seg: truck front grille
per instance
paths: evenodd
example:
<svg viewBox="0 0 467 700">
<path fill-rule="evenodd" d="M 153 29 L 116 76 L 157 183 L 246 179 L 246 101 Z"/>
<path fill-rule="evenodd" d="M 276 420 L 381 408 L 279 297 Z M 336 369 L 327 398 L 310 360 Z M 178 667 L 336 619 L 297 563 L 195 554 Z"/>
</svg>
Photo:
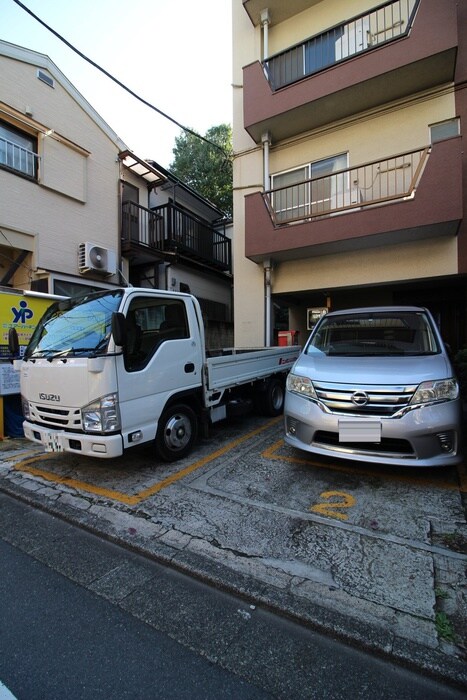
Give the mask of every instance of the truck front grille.
<svg viewBox="0 0 467 700">
<path fill-rule="evenodd" d="M 70 430 L 77 430 L 81 428 L 81 417 L 79 409 L 56 408 L 37 404 L 30 403 L 31 419 L 34 422 L 48 427 L 65 429 Z"/>
<path fill-rule="evenodd" d="M 312 382 L 319 400 L 333 413 L 368 416 L 389 417 L 409 405 L 418 385 L 354 385 L 317 382 Z"/>
</svg>

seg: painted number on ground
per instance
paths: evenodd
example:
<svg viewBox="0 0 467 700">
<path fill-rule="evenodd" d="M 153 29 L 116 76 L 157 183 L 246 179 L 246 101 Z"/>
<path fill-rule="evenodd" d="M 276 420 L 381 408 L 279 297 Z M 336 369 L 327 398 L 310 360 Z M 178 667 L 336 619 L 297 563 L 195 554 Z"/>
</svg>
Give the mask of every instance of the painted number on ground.
<svg viewBox="0 0 467 700">
<path fill-rule="evenodd" d="M 346 492 L 338 491 L 327 491 L 322 493 L 321 493 L 319 497 L 322 502 L 317 503 L 309 508 L 310 511 L 326 516 L 343 520 L 348 520 L 348 515 L 346 509 L 353 507 L 356 503 L 356 498 Z"/>
</svg>

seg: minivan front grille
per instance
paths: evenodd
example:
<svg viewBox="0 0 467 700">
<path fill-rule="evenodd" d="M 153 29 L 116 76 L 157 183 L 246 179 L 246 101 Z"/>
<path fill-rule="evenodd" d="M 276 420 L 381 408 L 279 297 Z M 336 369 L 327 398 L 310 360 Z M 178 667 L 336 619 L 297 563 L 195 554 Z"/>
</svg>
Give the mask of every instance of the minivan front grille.
<svg viewBox="0 0 467 700">
<path fill-rule="evenodd" d="M 395 455 L 402 456 L 414 456 L 414 450 L 409 441 L 403 439 L 391 438 L 382 438 L 380 442 L 366 443 L 351 442 L 347 443 L 339 441 L 339 433 L 324 431 L 317 431 L 314 436 L 313 440 L 313 444 L 327 447 L 338 448 L 361 454 L 367 453 Z"/>
<path fill-rule="evenodd" d="M 318 382 L 312 382 L 319 401 L 332 413 L 368 416 L 390 417 L 402 409 L 408 406 L 416 390 L 417 385 L 355 385 Z"/>
</svg>

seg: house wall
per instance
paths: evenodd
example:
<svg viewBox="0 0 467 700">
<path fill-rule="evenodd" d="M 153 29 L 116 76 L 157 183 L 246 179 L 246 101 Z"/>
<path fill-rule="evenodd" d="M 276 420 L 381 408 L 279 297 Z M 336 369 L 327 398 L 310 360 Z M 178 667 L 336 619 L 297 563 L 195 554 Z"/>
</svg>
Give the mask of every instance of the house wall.
<svg viewBox="0 0 467 700">
<path fill-rule="evenodd" d="M 32 61 L 36 55 L 26 51 L 13 58 L 0 54 L 0 72 L 2 76 L 1 107 L 0 119 L 37 136 L 40 161 L 38 181 L 32 181 L 12 172 L 0 169 L 0 228 L 5 231 L 12 246 L 31 251 L 31 256 L 10 281 L 16 286 L 28 288 L 38 268 L 47 272 L 59 272 L 65 275 L 78 276 L 78 245 L 85 241 L 91 241 L 107 248 L 118 250 L 119 239 L 118 218 L 119 166 L 116 157 L 120 148 L 116 140 L 112 140 L 110 128 L 107 133 L 98 117 L 76 91 L 69 93 L 70 85 L 63 76 L 64 87 L 58 77 L 62 75 Z M 37 78 L 38 65 L 55 79 L 53 88 Z"/>
</svg>

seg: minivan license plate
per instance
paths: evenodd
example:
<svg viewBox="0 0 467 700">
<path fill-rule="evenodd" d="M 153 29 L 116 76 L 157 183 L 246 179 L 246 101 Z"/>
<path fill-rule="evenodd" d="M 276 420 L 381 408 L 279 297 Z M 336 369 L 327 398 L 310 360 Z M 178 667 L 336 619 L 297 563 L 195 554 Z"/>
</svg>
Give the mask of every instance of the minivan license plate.
<svg viewBox="0 0 467 700">
<path fill-rule="evenodd" d="M 381 422 L 378 420 L 369 420 L 339 419 L 339 442 L 381 442 Z"/>
</svg>

